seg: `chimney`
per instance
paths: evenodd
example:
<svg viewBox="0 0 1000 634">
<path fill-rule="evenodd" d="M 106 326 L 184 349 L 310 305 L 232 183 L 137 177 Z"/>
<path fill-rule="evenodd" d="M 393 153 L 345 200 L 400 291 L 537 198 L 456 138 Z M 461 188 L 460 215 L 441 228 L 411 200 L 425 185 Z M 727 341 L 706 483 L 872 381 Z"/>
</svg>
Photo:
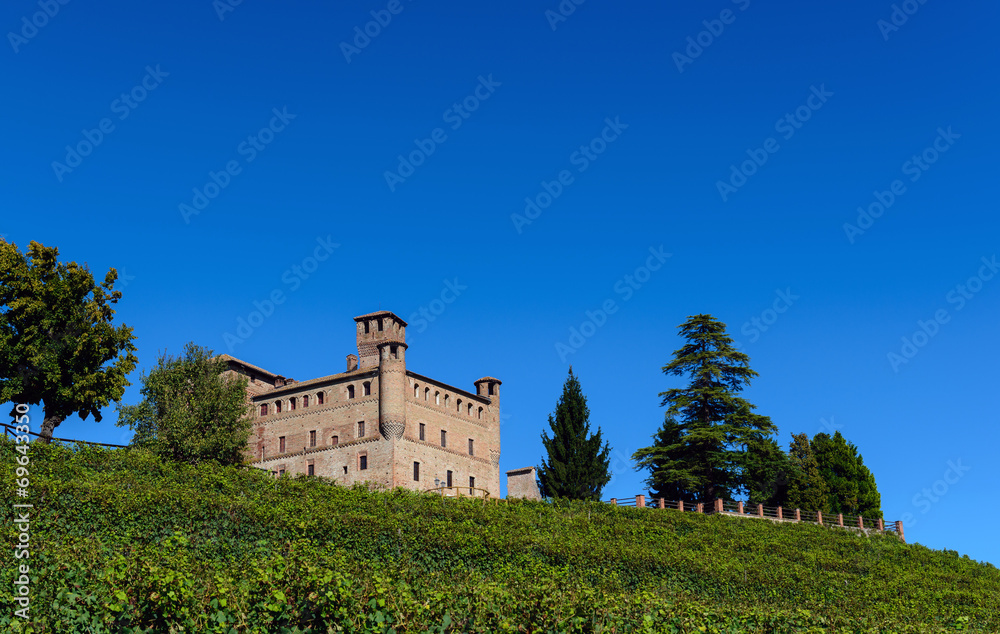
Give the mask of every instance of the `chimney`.
<svg viewBox="0 0 1000 634">
<path fill-rule="evenodd" d="M 348 354 L 346 360 L 347 358 L 347 373 L 358 369 L 358 357 L 354 354 Z"/>
</svg>

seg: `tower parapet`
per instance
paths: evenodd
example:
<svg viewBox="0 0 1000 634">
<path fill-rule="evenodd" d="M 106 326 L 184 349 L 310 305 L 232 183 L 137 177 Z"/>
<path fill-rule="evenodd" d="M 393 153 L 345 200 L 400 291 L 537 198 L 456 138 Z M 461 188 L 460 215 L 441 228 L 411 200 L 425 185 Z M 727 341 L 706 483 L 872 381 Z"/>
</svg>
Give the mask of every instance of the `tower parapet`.
<svg viewBox="0 0 1000 634">
<path fill-rule="evenodd" d="M 355 317 L 357 336 L 356 334 L 360 369 L 374 368 L 380 364 L 378 346 L 383 342 L 392 342 L 405 345 L 405 330 L 408 323 L 390 311 L 378 311 L 373 313 Z"/>
</svg>

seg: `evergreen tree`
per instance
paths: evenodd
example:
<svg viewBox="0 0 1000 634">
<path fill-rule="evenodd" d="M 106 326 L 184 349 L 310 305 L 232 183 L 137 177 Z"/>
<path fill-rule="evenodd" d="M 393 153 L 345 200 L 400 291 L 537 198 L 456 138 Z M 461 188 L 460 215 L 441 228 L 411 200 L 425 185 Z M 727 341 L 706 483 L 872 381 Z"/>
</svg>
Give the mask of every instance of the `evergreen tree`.
<svg viewBox="0 0 1000 634">
<path fill-rule="evenodd" d="M 85 419 L 91 414 L 98 423 L 102 420 L 101 408 L 120 400 L 130 382 L 125 378 L 136 366 L 134 336 L 129 326 L 113 326 L 114 307 L 123 294 L 114 288 L 118 273 L 113 268 L 108 271 L 102 283 L 98 284 L 89 269 L 74 262 L 59 263 L 57 248 L 31 241 L 25 254 L 14 245 L 0 238 L 0 402 L 42 404 L 44 415 L 39 434 L 41 442 L 49 442 L 55 429 L 69 416 L 76 414 Z"/>
<path fill-rule="evenodd" d="M 636 458 L 639 462 L 639 468 L 647 468 L 651 474 L 647 481 L 650 497 L 674 501 L 679 500 L 690 500 L 696 497 L 695 488 L 696 484 L 684 467 L 692 461 L 692 457 L 685 454 L 692 449 L 689 445 L 683 442 L 681 425 L 667 415 L 663 424 L 653 437 L 655 451 L 639 450 L 643 453 L 641 458 Z"/>
<path fill-rule="evenodd" d="M 746 445 L 768 437 L 776 428 L 768 417 L 752 413 L 756 406 L 737 396 L 758 374 L 749 368 L 749 356 L 734 349 L 732 339 L 725 333 L 725 324 L 706 314 L 689 317 L 679 328 L 687 343 L 674 353 L 674 360 L 663 367 L 663 373 L 673 376 L 688 376 L 691 382 L 686 389 L 671 389 L 660 394 L 668 420 L 676 420 L 678 424 L 679 442 L 664 446 L 656 445 L 638 450 L 633 456 L 638 468 L 650 470 L 649 486 L 663 488 L 671 483 L 693 495 L 695 501 L 710 502 L 718 497 L 731 499 L 734 493 L 745 488 L 744 480 Z M 658 465 L 669 465 L 666 470 Z"/>
<path fill-rule="evenodd" d="M 812 451 L 816 458 L 819 472 L 828 486 L 830 512 L 848 515 L 881 518 L 880 498 L 873 475 L 864 464 L 856 446 L 848 442 L 838 430 L 832 437 L 824 433 L 817 434 L 810 443 Z"/>
<path fill-rule="evenodd" d="M 753 440 L 747 444 L 744 460 L 744 483 L 749 505 L 762 504 L 768 506 L 786 506 L 788 502 L 788 492 L 791 468 L 786 454 L 771 436 L 762 440 Z"/>
<path fill-rule="evenodd" d="M 807 434 L 792 434 L 793 441 L 790 445 L 788 457 L 791 468 L 787 503 L 790 508 L 797 508 L 808 511 L 829 512 L 828 490 L 826 483 L 820 473 L 816 459 L 811 449 Z"/>
<path fill-rule="evenodd" d="M 193 464 L 210 461 L 225 465 L 238 464 L 242 462 L 252 428 L 252 421 L 246 393 L 247 377 L 224 374 L 228 364 L 220 357 L 214 357 L 210 350 L 190 343 L 185 346 L 183 357 L 176 358 L 161 355 L 155 368 L 142 376 L 142 400 L 138 405 L 120 405 L 118 426 L 129 426 L 135 433 L 131 445 L 147 448 L 165 459 Z"/>
<path fill-rule="evenodd" d="M 599 426 L 596 433 L 590 436 L 589 419 L 589 410 L 579 382 L 570 366 L 569 375 L 564 384 L 562 395 L 557 404 L 554 415 L 549 416 L 548 421 L 552 436 L 543 431 L 541 438 L 549 459 L 537 468 L 540 492 L 544 497 L 586 500 L 599 500 L 602 489 L 610 480 L 610 448 L 606 442 L 602 448 L 602 436 Z"/>
</svg>

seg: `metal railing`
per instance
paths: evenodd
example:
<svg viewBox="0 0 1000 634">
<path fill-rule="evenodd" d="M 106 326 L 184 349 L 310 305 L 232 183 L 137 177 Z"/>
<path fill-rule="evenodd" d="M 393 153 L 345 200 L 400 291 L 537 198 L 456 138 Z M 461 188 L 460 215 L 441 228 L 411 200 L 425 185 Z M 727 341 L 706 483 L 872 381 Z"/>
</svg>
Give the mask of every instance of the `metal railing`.
<svg viewBox="0 0 1000 634">
<path fill-rule="evenodd" d="M 49 440 L 71 444 L 80 443 L 91 445 L 115 448 L 125 448 L 128 446 L 72 439 L 59 438 L 53 437 Z M 20 434 L 15 431 L 15 426 L 4 423 L 0 423 L 4 430 L 5 436 L 9 436 L 15 439 L 19 436 L 23 436 L 25 434 Z M 28 431 L 27 434 L 40 438 L 40 434 Z"/>
</svg>

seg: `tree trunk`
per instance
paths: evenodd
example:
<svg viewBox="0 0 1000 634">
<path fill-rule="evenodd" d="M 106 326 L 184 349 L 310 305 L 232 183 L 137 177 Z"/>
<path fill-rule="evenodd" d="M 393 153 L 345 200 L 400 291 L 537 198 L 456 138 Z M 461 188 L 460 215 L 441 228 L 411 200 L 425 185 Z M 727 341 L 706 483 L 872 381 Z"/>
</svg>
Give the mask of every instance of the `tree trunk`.
<svg viewBox="0 0 1000 634">
<path fill-rule="evenodd" d="M 65 415 L 57 414 L 46 414 L 43 421 L 39 434 L 39 441 L 40 441 L 46 444 L 50 443 L 54 429 L 60 425 L 66 417 Z"/>
</svg>

